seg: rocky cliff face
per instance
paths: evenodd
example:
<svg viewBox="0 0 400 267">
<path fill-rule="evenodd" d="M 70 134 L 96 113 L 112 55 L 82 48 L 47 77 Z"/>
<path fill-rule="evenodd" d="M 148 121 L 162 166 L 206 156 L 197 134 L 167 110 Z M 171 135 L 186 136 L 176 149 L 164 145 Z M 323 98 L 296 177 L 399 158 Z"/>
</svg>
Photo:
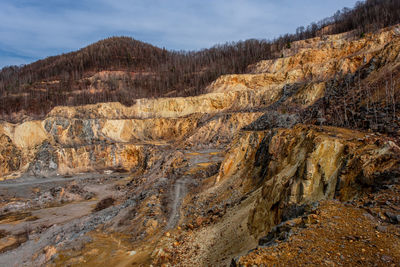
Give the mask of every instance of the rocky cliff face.
<svg viewBox="0 0 400 267">
<path fill-rule="evenodd" d="M 399 112 L 396 86 L 381 86 L 388 69 L 393 72 L 391 85 L 398 83 L 400 31 L 398 26 L 359 38 L 352 33 L 317 38 L 293 43 L 290 48 L 282 52 L 282 58 L 264 61 L 252 66 L 249 74 L 223 76 L 210 85 L 208 94 L 185 98 L 140 99 L 130 108 L 114 102 L 76 107 L 55 107 L 43 121 L 29 121 L 16 125 L 4 122 L 0 123 L 0 177 L 5 180 L 22 176 L 51 177 L 60 175 L 71 176 L 86 172 L 122 171 L 130 174 L 129 182 L 123 181 L 117 185 L 119 198 L 111 215 L 93 219 L 102 222 L 105 233 L 118 231 L 129 235 L 134 242 L 134 249 L 141 248 L 138 254 L 129 252 L 133 258 L 127 258 L 125 250 L 117 258 L 126 263 L 186 265 L 225 264 L 239 254 L 256 246 L 256 240 L 270 231 L 275 225 L 297 216 L 304 207 L 323 200 L 334 199 L 345 201 L 361 195 L 368 188 L 399 174 L 400 164 L 400 150 L 396 135 L 386 135 L 362 129 L 350 129 L 350 119 L 343 122 L 347 128 L 323 126 L 329 122 L 335 126 L 334 120 L 329 120 L 329 109 L 345 107 L 335 113 L 351 118 L 351 113 L 361 110 L 374 115 L 373 120 L 390 117 L 393 125 L 398 123 Z M 96 263 L 92 251 L 69 250 L 55 237 L 52 245 L 67 251 L 57 264 L 70 264 L 69 260 L 77 256 Z M 356 93 L 330 104 L 328 100 L 338 95 L 334 88 Z M 367 88 L 373 85 L 378 89 L 369 95 Z M 237 246 L 225 243 L 230 240 L 241 243 Z M 101 250 L 108 247 L 94 245 L 96 250 Z M 358 79 L 357 86 L 349 85 Z"/>
<path fill-rule="evenodd" d="M 303 205 L 309 204 L 323 200 L 337 198 L 341 200 L 347 200 L 357 195 L 363 187 L 371 186 L 381 181 L 385 177 L 400 170 L 399 147 L 390 140 L 383 140 L 375 136 L 359 132 L 337 128 L 298 125 L 291 129 L 283 129 L 274 131 L 258 132 L 246 132 L 233 144 L 221 166 L 220 172 L 216 180 L 218 184 L 230 179 L 240 179 L 241 187 L 254 188 L 261 187 L 261 195 L 257 198 L 255 207 L 250 213 L 248 225 L 251 232 L 257 236 L 270 230 L 271 227 L 291 217 L 291 209 Z M 246 192 L 252 191 L 247 188 Z"/>
<path fill-rule="evenodd" d="M 16 125 L 5 123 L 0 125 L 2 136 L 2 158 L 3 162 L 0 176 L 15 177 L 26 171 L 32 171 L 36 175 L 44 175 L 69 174 L 111 169 L 120 169 L 128 172 L 136 167 L 141 158 L 150 157 L 156 153 L 157 147 L 167 146 L 176 142 L 182 147 L 203 147 L 220 146 L 228 143 L 238 130 L 257 118 L 261 113 L 225 113 L 212 116 L 205 114 L 195 114 L 188 116 L 173 118 L 128 119 L 112 119 L 102 118 L 98 119 L 84 118 L 80 119 L 60 117 L 49 117 L 42 121 L 31 121 Z M 10 176 L 13 172 L 15 176 Z"/>
</svg>

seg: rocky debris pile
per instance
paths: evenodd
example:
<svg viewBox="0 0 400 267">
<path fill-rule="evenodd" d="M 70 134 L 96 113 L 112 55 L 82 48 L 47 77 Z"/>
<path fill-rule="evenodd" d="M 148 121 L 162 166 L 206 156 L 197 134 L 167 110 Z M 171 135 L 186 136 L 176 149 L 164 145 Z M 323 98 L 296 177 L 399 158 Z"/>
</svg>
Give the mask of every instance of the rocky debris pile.
<svg viewBox="0 0 400 267">
<path fill-rule="evenodd" d="M 369 215 L 366 214 L 366 216 L 372 216 L 379 221 L 380 225 L 376 229 L 382 232 L 386 232 L 388 228 L 392 225 L 397 227 L 400 235 L 400 174 L 396 174 L 398 175 L 393 175 L 386 180 L 379 183 L 374 186 L 366 193 L 362 196 L 350 202 L 350 204 L 359 208 L 367 211 Z"/>
<path fill-rule="evenodd" d="M 285 216 L 283 216 L 283 222 L 278 225 L 273 227 L 266 236 L 260 238 L 258 242 L 260 247 L 266 247 L 276 245 L 277 240 L 281 241 L 285 241 L 293 234 L 292 229 L 294 227 L 302 227 L 304 228 L 313 223 L 317 223 L 317 216 L 315 216 L 316 211 L 319 203 L 314 203 L 310 205 L 305 205 L 294 207 L 291 209 L 285 210 L 286 213 L 292 213 L 290 217 L 294 217 L 294 219 L 286 220 Z M 292 212 L 293 208 L 296 210 L 294 213 Z"/>
<path fill-rule="evenodd" d="M 395 266 L 400 265 L 400 258 L 397 252 L 400 248 L 400 223 L 397 219 L 400 210 L 399 193 L 400 186 L 399 181 L 400 176 L 396 175 L 376 186 L 372 187 L 367 191 L 351 201 L 342 203 L 337 201 L 322 201 L 320 205 L 305 223 L 303 216 L 283 223 L 273 228 L 269 234 L 260 240 L 260 246 L 240 257 L 233 259 L 231 266 L 245 266 L 262 265 L 267 266 L 276 264 L 283 265 L 295 265 L 300 266 L 311 265 L 340 265 L 363 266 L 367 265 L 376 266 L 384 265 Z"/>
</svg>

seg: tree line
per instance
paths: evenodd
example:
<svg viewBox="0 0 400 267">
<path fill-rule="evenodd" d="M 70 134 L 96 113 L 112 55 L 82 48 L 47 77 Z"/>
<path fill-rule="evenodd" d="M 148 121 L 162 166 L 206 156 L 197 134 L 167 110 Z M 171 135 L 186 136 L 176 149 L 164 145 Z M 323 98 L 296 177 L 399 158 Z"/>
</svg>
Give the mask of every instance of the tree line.
<svg viewBox="0 0 400 267">
<path fill-rule="evenodd" d="M 126 37 L 111 37 L 74 52 L 47 58 L 21 67 L 13 66 L 3 68 L 0 74 L 0 118 L 11 120 L 12 114 L 24 110 L 28 115 L 41 117 L 56 105 L 80 105 L 101 102 L 118 101 L 128 105 L 134 103 L 135 99 L 147 97 L 161 97 L 192 96 L 204 93 L 207 86 L 221 75 L 234 73 L 239 74 L 248 72 L 248 66 L 262 60 L 280 57 L 282 49 L 289 48 L 292 42 L 315 37 L 324 34 L 334 34 L 351 31 L 359 35 L 392 25 L 400 23 L 400 0 L 368 0 L 363 2 L 357 2 L 353 9 L 345 8 L 336 12 L 333 16 L 311 24 L 306 27 L 298 27 L 296 33 L 284 35 L 273 40 L 249 40 L 218 45 L 211 48 L 198 51 L 170 51 Z M 90 77 L 98 71 L 124 71 L 126 75 L 108 77 L 106 81 L 93 81 Z M 93 87 L 97 90 L 87 90 Z"/>
</svg>

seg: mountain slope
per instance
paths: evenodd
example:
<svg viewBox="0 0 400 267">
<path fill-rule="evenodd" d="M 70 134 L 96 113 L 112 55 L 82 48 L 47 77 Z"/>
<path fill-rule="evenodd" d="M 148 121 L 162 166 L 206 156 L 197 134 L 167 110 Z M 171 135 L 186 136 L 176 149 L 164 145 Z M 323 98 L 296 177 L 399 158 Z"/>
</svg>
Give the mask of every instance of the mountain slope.
<svg viewBox="0 0 400 267">
<path fill-rule="evenodd" d="M 278 58 L 284 56 L 282 49 L 291 47 L 293 42 L 326 35 L 354 31 L 357 37 L 400 22 L 400 4 L 394 0 L 368 0 L 364 2 L 358 2 L 353 9 L 346 9 L 336 12 L 334 16 L 297 29 L 296 34 L 286 34 L 272 41 L 262 40 L 250 40 L 216 46 L 196 52 L 182 52 L 168 51 L 125 37 L 114 37 L 103 40 L 75 52 L 47 58 L 25 66 L 4 68 L 0 73 L 0 119 L 17 122 L 30 118 L 41 118 L 54 107 L 60 105 L 78 105 L 117 101 L 130 106 L 139 98 L 158 97 L 194 96 L 206 92 L 206 87 L 221 75 L 245 73 L 249 71 L 248 66 L 262 60 Z"/>
</svg>

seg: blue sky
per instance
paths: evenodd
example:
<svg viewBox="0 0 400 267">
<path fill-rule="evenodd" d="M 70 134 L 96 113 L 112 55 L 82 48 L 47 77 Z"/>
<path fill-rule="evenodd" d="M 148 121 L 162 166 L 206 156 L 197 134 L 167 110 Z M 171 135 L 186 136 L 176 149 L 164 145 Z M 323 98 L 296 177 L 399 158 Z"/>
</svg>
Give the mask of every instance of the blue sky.
<svg viewBox="0 0 400 267">
<path fill-rule="evenodd" d="M 335 11 L 344 7 L 353 7 L 356 1 L 350 0 L 246 0 L 134 0 L 0 0 L 0 68 L 9 65 L 17 65 L 29 63 L 45 57 L 76 50 L 106 37 L 124 35 L 162 47 L 177 50 L 194 50 L 211 47 L 215 44 L 252 38 L 271 39 L 281 34 L 294 32 L 296 28 L 332 15 Z"/>
</svg>

